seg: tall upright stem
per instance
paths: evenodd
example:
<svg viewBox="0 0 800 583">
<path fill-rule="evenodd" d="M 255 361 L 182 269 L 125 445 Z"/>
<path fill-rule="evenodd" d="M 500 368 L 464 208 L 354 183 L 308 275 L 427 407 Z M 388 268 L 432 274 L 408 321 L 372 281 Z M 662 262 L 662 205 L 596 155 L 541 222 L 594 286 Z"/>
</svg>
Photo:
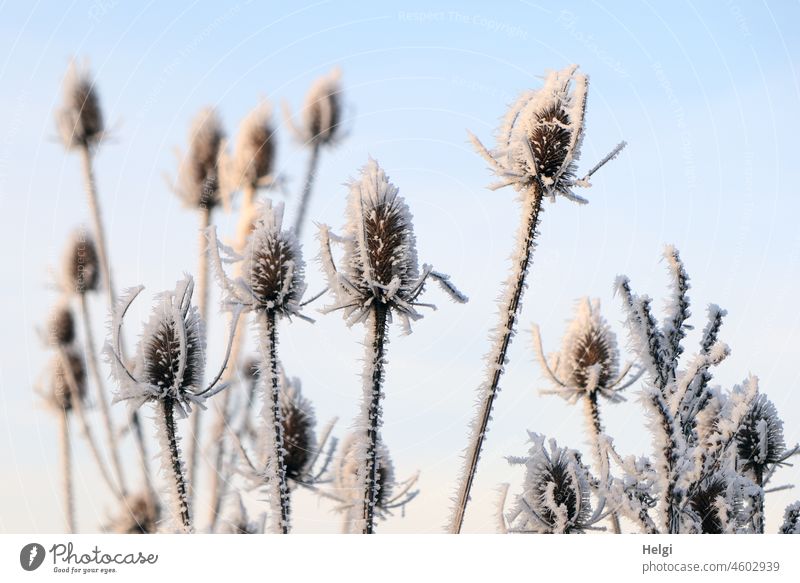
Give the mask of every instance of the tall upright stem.
<svg viewBox="0 0 800 583">
<path fill-rule="evenodd" d="M 184 533 L 192 533 L 192 527 L 188 496 L 188 490 L 184 474 L 176 436 L 174 414 L 174 403 L 172 398 L 165 398 L 160 401 L 164 435 L 168 449 L 169 465 L 172 475 L 171 485 L 174 489 L 175 500 L 177 504 L 173 504 L 172 510 L 175 519 L 180 521 Z"/>
<path fill-rule="evenodd" d="M 364 523 L 362 529 L 363 534 L 373 534 L 375 510 L 378 500 L 379 491 L 378 476 L 378 445 L 382 411 L 381 402 L 385 363 L 385 344 L 387 328 L 387 307 L 381 303 L 375 303 L 370 321 L 372 328 L 369 333 L 367 346 L 372 354 L 365 359 L 364 386 L 364 401 L 366 418 L 361 420 L 366 426 L 367 450 L 364 470 L 365 484 L 363 510 L 362 514 Z"/>
<path fill-rule="evenodd" d="M 84 187 L 86 192 L 87 203 L 92 217 L 93 228 L 100 266 L 106 287 L 106 291 L 109 311 L 113 311 L 115 306 L 116 298 L 112 277 L 104 227 L 94 173 L 91 149 L 87 146 L 82 146 L 80 152 L 82 166 Z M 137 446 L 140 451 L 147 449 L 140 431 L 134 435 L 138 441 Z M 153 490 L 148 470 L 143 474 L 148 489 Z M 139 424 L 138 410 L 132 414 L 131 420 L 134 425 Z M 148 462 L 145 458 L 144 463 L 146 469 Z"/>
<path fill-rule="evenodd" d="M 210 531 L 214 532 L 217 524 L 227 483 L 229 477 L 224 466 L 224 462 L 226 450 L 226 428 L 229 421 L 228 417 L 230 405 L 231 391 L 224 391 L 221 404 L 217 407 L 217 418 L 211 438 L 211 446 L 215 449 L 214 470 L 212 474 L 210 515 L 209 519 Z M 255 217 L 255 206 L 257 191 L 254 185 L 248 184 L 243 188 L 241 205 L 237 227 L 235 246 L 237 252 L 241 253 L 246 245 L 247 238 L 252 229 L 253 222 Z M 243 327 L 238 327 L 235 333 L 231 349 L 229 360 L 232 364 L 225 372 L 225 380 L 230 383 L 240 371 L 239 359 L 244 341 Z M 235 268 L 237 276 L 241 274 L 241 266 L 237 263 Z"/>
<path fill-rule="evenodd" d="M 307 172 L 300 203 L 298 209 L 294 227 L 294 231 L 298 239 L 300 239 L 311 194 L 316 175 L 319 156 L 321 146 L 319 142 L 313 141 Z"/>
<path fill-rule="evenodd" d="M 283 534 L 288 534 L 290 521 L 290 498 L 287 484 L 282 413 L 280 406 L 280 388 L 277 349 L 277 338 L 276 315 L 273 309 L 259 313 L 262 329 L 261 340 L 262 376 L 267 375 L 263 380 L 264 393 L 262 414 L 268 435 L 268 456 L 267 465 L 273 505 L 279 505 L 280 522 L 277 526 L 276 531 Z"/>
<path fill-rule="evenodd" d="M 488 359 L 487 379 L 481 388 L 479 409 L 472 425 L 472 433 L 465 457 L 465 467 L 459 485 L 456 497 L 456 503 L 450 527 L 451 532 L 457 534 L 461 532 L 465 514 L 493 406 L 498 390 L 499 382 L 507 361 L 507 352 L 516 328 L 523 293 L 526 286 L 525 281 L 531 261 L 542 206 L 543 192 L 539 184 L 534 184 L 524 196 L 524 219 L 519 229 L 513 269 L 506 293 L 500 304 L 500 322 L 495 335 L 495 345 Z"/>
<path fill-rule="evenodd" d="M 123 497 L 128 495 L 123 468 L 120 460 L 116 435 L 113 425 L 104 383 L 100 374 L 97 360 L 97 356 L 90 319 L 87 299 L 85 293 L 79 293 L 86 348 L 86 359 L 91 376 L 96 388 L 100 409 L 104 424 L 110 455 L 115 472 L 119 489 Z"/>
<path fill-rule="evenodd" d="M 60 451 L 62 474 L 62 491 L 66 531 L 71 534 L 76 532 L 75 524 L 73 491 L 72 480 L 72 463 L 69 426 L 69 414 L 67 410 L 62 409 L 60 416 Z"/>
<path fill-rule="evenodd" d="M 76 377 L 69 358 L 63 348 L 59 347 L 58 352 L 65 378 L 70 390 L 70 400 L 73 408 L 77 413 L 82 432 L 89 446 L 91 452 L 101 476 L 108 487 L 113 494 L 121 498 L 123 497 L 113 480 L 104 461 L 87 419 L 83 401 Z"/>
<path fill-rule="evenodd" d="M 208 243 L 206 237 L 206 232 L 211 222 L 211 210 L 207 207 L 200 207 L 200 228 L 198 244 L 198 270 L 196 281 L 197 304 L 201 319 L 204 323 L 208 327 L 208 301 L 209 297 L 208 278 Z M 191 440 L 189 446 L 189 452 L 188 479 L 190 486 L 188 502 L 190 507 L 193 506 L 195 492 L 198 482 L 197 475 L 202 426 L 201 427 L 202 409 L 196 406 L 191 413 Z M 208 328 L 206 328 L 206 334 L 208 334 Z"/>
</svg>

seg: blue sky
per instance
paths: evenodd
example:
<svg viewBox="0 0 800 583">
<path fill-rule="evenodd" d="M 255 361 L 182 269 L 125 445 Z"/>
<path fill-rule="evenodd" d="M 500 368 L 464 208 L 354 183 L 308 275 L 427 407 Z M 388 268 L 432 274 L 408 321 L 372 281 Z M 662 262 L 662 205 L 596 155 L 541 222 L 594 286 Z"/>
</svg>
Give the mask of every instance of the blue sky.
<svg viewBox="0 0 800 583">
<path fill-rule="evenodd" d="M 520 470 L 508 467 L 503 456 L 526 451 L 526 429 L 546 433 L 573 447 L 585 447 L 580 410 L 536 391 L 546 385 L 532 357 L 530 323 L 541 323 L 546 347 L 556 348 L 576 297 L 600 297 L 606 315 L 623 339 L 619 301 L 611 292 L 616 274 L 629 274 L 635 289 L 659 298 L 667 292 L 662 245 L 673 242 L 681 251 L 692 279 L 695 321 L 700 328 L 705 305 L 714 301 L 730 311 L 723 337 L 734 351 L 716 377 L 726 387 L 755 372 L 785 419 L 788 442 L 800 441 L 798 408 L 800 316 L 794 306 L 800 285 L 800 235 L 795 222 L 800 208 L 796 178 L 800 41 L 790 28 L 800 17 L 797 2 L 559 3 L 559 8 L 531 3 L 404 3 L 401 9 L 374 3 L 141 3 L 97 2 L 0 2 L 0 234 L 5 268 L 0 269 L 0 462 L 4 468 L 0 510 L 0 532 L 60 530 L 55 421 L 32 393 L 47 358 L 35 331 L 56 298 L 52 282 L 68 232 L 87 219 L 77 160 L 58 145 L 52 114 L 60 99 L 60 83 L 70 57 L 89 58 L 113 134 L 97 156 L 97 174 L 118 287 L 146 284 L 146 296 L 169 287 L 196 264 L 196 216 L 181 208 L 162 177 L 175 171 L 174 148 L 184 144 L 189 120 L 202 105 L 216 105 L 230 133 L 261 96 L 273 101 L 279 126 L 278 166 L 289 182 L 288 213 L 293 212 L 308 153 L 293 143 L 279 113 L 283 100 L 296 112 L 312 79 L 337 65 L 342 67 L 350 137 L 335 150 L 324 152 L 310 218 L 341 227 L 346 189 L 342 185 L 372 155 L 388 170 L 415 215 L 420 258 L 451 274 L 472 300 L 457 307 L 431 289 L 428 298 L 440 305 L 406 337 L 391 335 L 383 433 L 401 476 L 421 470 L 421 494 L 403 517 L 389 519 L 383 532 L 437 532 L 445 522 L 491 326 L 519 215 L 513 192 L 486 190 L 492 177 L 466 140 L 467 128 L 489 143 L 500 116 L 520 90 L 537 87 L 544 71 L 578 62 L 591 79 L 583 164 L 587 168 L 623 138 L 631 145 L 596 177 L 584 208 L 562 200 L 546 207 L 521 323 L 475 488 L 468 530 L 493 531 L 494 490 L 500 482 L 520 483 Z M 329 314 L 312 326 L 297 322 L 283 330 L 283 360 L 290 373 L 301 377 L 321 421 L 338 415 L 341 437 L 358 409 L 361 329 L 348 330 L 339 316 Z M 103 522 L 110 506 L 80 445 L 78 487 L 79 524 L 88 530 Z M 629 403 L 604 409 L 608 429 L 626 453 L 650 451 L 634 398 Z M 307 495 L 299 501 L 295 517 L 299 531 L 337 531 L 339 518 Z M 321 287 L 312 228 L 304 239 L 311 290 Z M 792 492 L 768 500 L 772 530 Z M 221 233 L 231 233 L 237 216 L 218 214 Z M 131 334 L 145 314 L 145 300 L 131 318 Z M 97 335 L 103 335 L 102 302 L 97 299 Z M 797 468 L 783 471 L 786 480 L 800 481 Z M 209 326 L 221 333 L 223 320 L 215 317 Z"/>
</svg>

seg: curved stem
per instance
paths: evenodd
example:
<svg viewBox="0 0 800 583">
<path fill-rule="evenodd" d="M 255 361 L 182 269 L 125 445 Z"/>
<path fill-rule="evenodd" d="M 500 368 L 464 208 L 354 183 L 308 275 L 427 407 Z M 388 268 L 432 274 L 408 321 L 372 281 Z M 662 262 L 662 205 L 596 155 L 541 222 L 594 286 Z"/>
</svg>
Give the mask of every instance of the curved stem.
<svg viewBox="0 0 800 583">
<path fill-rule="evenodd" d="M 320 144 L 316 141 L 312 144 L 312 148 L 308 164 L 308 168 L 300 203 L 298 209 L 294 227 L 294 231 L 298 239 L 300 239 L 314 182 L 316 176 L 320 150 Z"/>
<path fill-rule="evenodd" d="M 176 520 L 180 520 L 184 533 L 192 533 L 187 483 L 185 479 L 176 436 L 174 413 L 174 404 L 171 398 L 160 399 L 163 426 L 169 455 L 169 467 L 173 475 L 172 485 L 175 489 L 174 493 L 177 505 L 173 505 L 173 510 Z"/>
<path fill-rule="evenodd" d="M 375 303 L 370 321 L 371 327 L 366 344 L 371 353 L 365 362 L 364 383 L 364 411 L 365 417 L 362 421 L 366 427 L 367 449 L 363 475 L 365 475 L 362 534 L 374 534 L 374 516 L 379 494 L 378 472 L 379 468 L 378 451 L 379 431 L 382 413 L 381 402 L 385 362 L 385 346 L 387 327 L 387 307 L 380 303 Z"/>
<path fill-rule="evenodd" d="M 127 495 L 127 488 L 125 482 L 125 477 L 119 455 L 116 433 L 113 426 L 109 405 L 103 381 L 99 371 L 96 349 L 92 332 L 87 299 L 85 293 L 79 293 L 86 348 L 86 359 L 90 373 L 95 385 L 102 415 L 111 459 L 116 475 L 120 491 L 123 497 Z"/>
<path fill-rule="evenodd" d="M 543 196 L 542 188 L 536 183 L 525 196 L 525 216 L 519 230 L 513 270 L 508 283 L 509 288 L 500 304 L 500 321 L 496 335 L 496 343 L 489 357 L 487 371 L 488 379 L 481 389 L 480 406 L 472 426 L 472 435 L 466 452 L 465 467 L 456 496 L 456 503 L 450 527 L 451 533 L 460 534 L 463 525 L 464 517 L 493 406 L 498 390 L 499 382 L 507 360 L 507 352 L 516 327 L 518 315 L 521 309 L 521 301 L 534 248 Z"/>
<path fill-rule="evenodd" d="M 200 227 L 198 257 L 198 271 L 196 279 L 197 306 L 201 319 L 206 327 L 206 335 L 208 335 L 208 301 L 209 297 L 208 278 L 208 242 L 206 238 L 206 233 L 211 221 L 211 212 L 209 208 L 203 206 L 200 210 Z M 202 411 L 201 407 L 196 407 L 191 414 L 191 440 L 189 446 L 187 475 L 190 486 L 188 502 L 190 507 L 193 507 L 195 488 L 198 483 L 197 474 L 202 425 L 201 427 Z"/>
<path fill-rule="evenodd" d="M 70 443 L 69 422 L 69 414 L 66 410 L 62 410 L 60 417 L 60 444 L 62 475 L 62 491 L 64 508 L 65 524 L 67 532 L 71 534 L 76 533 L 74 511 L 74 502 L 72 480 L 72 460 Z"/>
</svg>

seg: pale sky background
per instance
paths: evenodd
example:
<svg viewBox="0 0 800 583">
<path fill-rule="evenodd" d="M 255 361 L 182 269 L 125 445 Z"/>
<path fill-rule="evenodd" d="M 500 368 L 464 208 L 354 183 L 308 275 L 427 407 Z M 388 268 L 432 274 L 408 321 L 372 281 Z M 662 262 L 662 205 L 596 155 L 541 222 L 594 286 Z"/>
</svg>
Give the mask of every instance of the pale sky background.
<svg viewBox="0 0 800 583">
<path fill-rule="evenodd" d="M 520 90 L 538 87 L 544 70 L 578 62 L 591 79 L 582 168 L 588 168 L 622 138 L 631 145 L 596 177 L 584 208 L 562 200 L 546 207 L 521 320 L 467 515 L 467 531 L 493 532 L 496 486 L 507 481 L 517 490 L 523 470 L 509 467 L 503 456 L 524 454 L 528 430 L 545 433 L 563 444 L 586 450 L 580 408 L 537 392 L 546 385 L 532 354 L 530 324 L 540 322 L 547 351 L 556 349 L 577 297 L 600 297 L 605 314 L 623 340 L 622 313 L 611 287 L 617 273 L 630 275 L 634 289 L 660 299 L 668 292 L 662 245 L 676 244 L 692 278 L 694 324 L 702 329 L 705 305 L 714 301 L 730 311 L 722 335 L 734 352 L 715 377 L 726 388 L 755 372 L 785 421 L 787 443 L 799 441 L 800 245 L 797 158 L 800 40 L 792 27 L 800 20 L 799 2 L 558 3 L 507 2 L 503 4 L 406 2 L 401 10 L 377 2 L 356 6 L 333 2 L 128 3 L 100 0 L 92 2 L 0 2 L 0 247 L 4 250 L 0 281 L 0 532 L 61 532 L 56 421 L 33 392 L 48 356 L 35 331 L 58 296 L 51 285 L 69 231 L 88 220 L 76 155 L 66 154 L 57 141 L 53 113 L 60 100 L 60 83 L 71 56 L 90 59 L 112 136 L 97 156 L 97 176 L 117 287 L 145 284 L 147 289 L 128 320 L 132 343 L 153 296 L 196 267 L 196 215 L 182 208 L 161 177 L 176 170 L 173 148 L 184 145 L 189 120 L 202 105 L 216 105 L 230 134 L 262 95 L 277 105 L 279 169 L 289 180 L 288 215 L 293 215 L 308 153 L 292 142 L 279 111 L 283 99 L 297 112 L 310 82 L 336 65 L 341 66 L 350 137 L 335 150 L 323 152 L 310 218 L 341 227 L 348 180 L 371 154 L 384 166 L 414 212 L 420 259 L 449 274 L 472 299 L 466 306 L 453 305 L 433 286 L 426 297 L 441 307 L 418 323 L 409 338 L 391 333 L 383 434 L 401 478 L 420 470 L 420 496 L 400 515 L 379 526 L 380 532 L 439 532 L 447 520 L 491 327 L 495 326 L 495 300 L 505 276 L 520 211 L 512 191 L 487 191 L 492 175 L 467 142 L 467 128 L 489 144 L 498 120 Z M 358 409 L 362 328 L 348 330 L 338 314 L 282 326 L 281 356 L 289 373 L 301 377 L 321 423 L 339 415 L 338 436 L 343 437 Z M 114 509 L 93 468 L 83 441 L 77 442 L 76 491 L 79 529 L 94 531 Z M 624 453 L 650 453 L 650 442 L 634 397 L 627 403 L 602 409 L 608 430 Z M 337 532 L 341 519 L 326 505 L 303 493 L 295 498 L 294 523 L 297 532 Z M 322 288 L 313 229 L 307 229 L 304 241 L 310 291 Z M 768 530 L 774 532 L 786 505 L 799 495 L 790 491 L 768 497 Z M 211 367 L 219 363 L 224 320 L 211 319 Z M 800 482 L 800 468 L 783 469 L 776 483 Z M 231 233 L 237 216 L 217 214 L 222 235 Z M 94 301 L 97 336 L 104 335 L 102 300 Z"/>
</svg>

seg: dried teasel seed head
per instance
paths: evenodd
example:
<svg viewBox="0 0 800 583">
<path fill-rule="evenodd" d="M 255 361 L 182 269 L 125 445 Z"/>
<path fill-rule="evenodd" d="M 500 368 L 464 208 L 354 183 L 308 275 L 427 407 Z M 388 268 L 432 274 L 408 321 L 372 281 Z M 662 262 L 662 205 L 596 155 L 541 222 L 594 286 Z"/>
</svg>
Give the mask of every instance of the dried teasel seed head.
<svg viewBox="0 0 800 583">
<path fill-rule="evenodd" d="M 71 344 L 75 338 L 75 324 L 73 315 L 71 310 L 66 303 L 61 303 L 56 306 L 48 317 L 47 330 L 48 343 L 53 346 L 66 346 Z"/>
<path fill-rule="evenodd" d="M 358 481 L 359 456 L 363 457 L 363 446 L 361 436 L 351 433 L 345 439 L 341 447 L 341 452 L 336 464 L 334 475 L 334 485 L 344 499 L 360 501 L 363 493 L 359 488 Z M 394 467 L 388 449 L 383 443 L 379 441 L 377 449 L 378 468 L 377 473 L 377 482 L 378 488 L 376 502 L 379 509 L 386 506 L 391 497 L 393 487 L 395 483 L 395 476 Z"/>
<path fill-rule="evenodd" d="M 770 465 L 778 463 L 786 449 L 784 438 L 783 423 L 778 416 L 775 406 L 764 394 L 760 394 L 751 402 L 749 410 L 742 421 L 736 436 L 739 469 L 745 472 L 752 472 L 760 483 L 761 478 Z"/>
<path fill-rule="evenodd" d="M 234 181 L 238 186 L 256 188 L 261 180 L 270 175 L 273 171 L 275 154 L 275 131 L 272 124 L 270 106 L 265 102 L 260 104 L 249 113 L 241 122 L 234 153 Z"/>
<path fill-rule="evenodd" d="M 720 512 L 721 505 L 725 505 L 728 488 L 728 483 L 724 476 L 717 475 L 710 479 L 692 495 L 689 501 L 689 507 L 696 516 L 696 523 L 700 526 L 702 534 L 725 534 L 725 526 L 724 519 Z"/>
<path fill-rule="evenodd" d="M 68 292 L 72 292 L 81 295 L 88 292 L 97 290 L 99 286 L 100 272 L 99 258 L 92 236 L 84 229 L 78 229 L 72 236 L 67 246 L 63 261 L 64 284 Z"/>
<path fill-rule="evenodd" d="M 49 367 L 50 373 L 50 396 L 52 403 L 56 408 L 66 411 L 71 411 L 75 405 L 76 399 L 83 401 L 86 396 L 86 371 L 83 357 L 78 350 L 71 348 L 64 349 L 65 360 L 59 354 L 54 354 Z M 75 386 L 71 385 L 74 379 Z M 68 368 L 65 368 L 65 361 Z"/>
<path fill-rule="evenodd" d="M 106 528 L 107 532 L 118 534 L 154 534 L 158 532 L 159 508 L 152 502 L 150 497 L 144 494 L 135 494 L 127 497 L 123 502 L 123 506 L 118 516 L 114 518 Z"/>
<path fill-rule="evenodd" d="M 390 182 L 384 171 L 375 160 L 370 159 L 366 166 L 362 169 L 360 178 L 351 182 L 345 230 L 346 241 L 343 269 L 345 275 L 364 297 L 372 297 L 381 302 L 391 305 L 394 297 L 404 300 L 409 298 L 419 278 L 419 270 L 412 216 L 397 187 Z"/>
<path fill-rule="evenodd" d="M 800 534 L 800 500 L 789 505 L 785 510 L 783 523 L 779 530 L 779 534 Z"/>
<path fill-rule="evenodd" d="M 247 287 L 249 297 L 245 299 L 252 309 L 261 310 L 274 310 L 288 316 L 297 314 L 302 296 L 305 291 L 305 267 L 300 246 L 293 231 L 282 229 L 283 211 L 283 204 L 273 205 L 268 199 L 264 204 L 254 229 L 247 239 L 242 267 L 242 278 Z"/>
<path fill-rule="evenodd" d="M 520 461 L 526 468 L 522 494 L 517 497 L 512 510 L 512 516 L 516 516 L 512 526 L 515 530 L 527 532 L 568 534 L 584 532 L 591 516 L 590 497 L 590 477 L 587 469 L 576 451 L 558 447 L 554 440 L 550 440 L 550 452 L 546 448 L 543 435 L 531 434 L 531 438 L 534 443 L 527 457 Z"/>
<path fill-rule="evenodd" d="M 225 135 L 220 118 L 213 108 L 207 107 L 200 110 L 193 120 L 188 134 L 189 146 L 188 153 L 184 156 L 180 163 L 176 190 L 187 207 L 211 210 L 221 203 L 220 192 L 219 161 L 223 140 Z"/>
<path fill-rule="evenodd" d="M 306 96 L 303 111 L 303 122 L 302 139 L 307 143 L 324 145 L 334 143 L 339 133 L 342 113 L 340 78 L 341 80 L 341 70 L 337 67 L 328 74 L 317 79 L 310 88 Z"/>
<path fill-rule="evenodd" d="M 316 448 L 316 437 L 314 432 L 316 421 L 312 403 L 302 395 L 300 381 L 296 378 L 289 378 L 282 374 L 282 389 L 280 397 L 284 435 L 285 462 L 288 479 L 301 480 L 305 475 Z"/>
<path fill-rule="evenodd" d="M 599 300 L 592 301 L 588 298 L 583 298 L 578 304 L 575 316 L 563 338 L 558 369 L 559 377 L 572 386 L 587 391 L 597 390 L 602 394 L 611 388 L 619 373 L 619 353 L 616 337 L 601 314 Z"/>
<path fill-rule="evenodd" d="M 70 64 L 63 82 L 63 104 L 56 114 L 57 127 L 64 147 L 68 149 L 82 148 L 94 148 L 101 140 L 105 132 L 102 110 L 100 106 L 97 89 L 86 68 L 82 68 L 73 60 Z"/>
</svg>

